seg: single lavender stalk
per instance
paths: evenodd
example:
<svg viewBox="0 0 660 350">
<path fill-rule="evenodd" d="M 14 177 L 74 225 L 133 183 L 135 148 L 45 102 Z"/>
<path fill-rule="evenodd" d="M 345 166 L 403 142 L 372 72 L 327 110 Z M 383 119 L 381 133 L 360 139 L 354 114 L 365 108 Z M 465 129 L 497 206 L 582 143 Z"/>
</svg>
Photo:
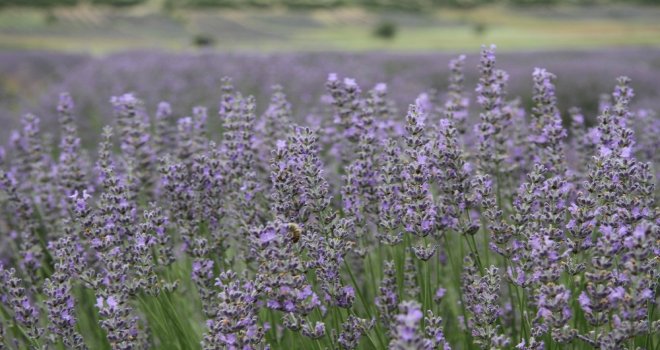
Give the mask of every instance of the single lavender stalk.
<svg viewBox="0 0 660 350">
<path fill-rule="evenodd" d="M 362 105 L 362 101 L 360 98 L 361 91 L 354 79 L 346 78 L 343 81 L 338 78 L 336 74 L 332 73 L 328 77 L 326 84 L 326 88 L 332 100 L 332 104 L 334 108 L 334 121 L 340 128 L 340 137 L 347 138 L 353 142 L 358 141 L 355 137 L 355 119 L 360 112 Z"/>
<path fill-rule="evenodd" d="M 234 93 L 231 97 L 224 96 L 223 99 L 229 100 L 230 104 L 223 100 L 221 107 L 220 115 L 223 120 L 223 126 L 225 130 L 220 148 L 223 156 L 223 166 L 222 175 L 225 179 L 227 195 L 235 200 L 227 201 L 226 211 L 230 220 L 240 227 L 239 234 L 247 234 L 251 226 L 257 224 L 255 215 L 258 209 L 258 203 L 255 199 L 259 192 L 255 163 L 256 151 L 253 146 L 255 121 L 255 100 L 253 96 L 243 98 L 240 93 Z"/>
<path fill-rule="evenodd" d="M 369 202 L 363 198 L 362 193 L 361 181 L 360 176 L 364 171 L 361 164 L 352 163 L 347 166 L 346 173 L 343 177 L 344 184 L 341 190 L 341 194 L 344 211 L 358 222 L 365 222 L 365 217 L 366 207 Z"/>
<path fill-rule="evenodd" d="M 481 122 L 475 126 L 475 131 L 479 136 L 478 156 L 480 169 L 484 173 L 493 174 L 497 171 L 502 160 L 506 158 L 506 153 L 503 130 L 508 125 L 501 110 L 504 104 L 506 82 L 509 76 L 503 71 L 495 69 L 495 46 L 491 44 L 490 48 L 482 47 L 480 63 L 479 65 L 480 75 L 479 82 L 475 90 L 477 93 L 477 103 L 482 107 L 483 111 L 480 115 Z"/>
<path fill-rule="evenodd" d="M 598 113 L 599 115 L 603 114 L 606 110 L 611 108 L 612 106 L 612 97 L 611 95 L 606 93 L 602 93 L 599 97 L 598 106 Z"/>
<path fill-rule="evenodd" d="M 418 280 L 418 273 L 417 268 L 413 259 L 411 255 L 406 255 L 404 263 L 404 299 L 417 300 L 420 296 L 421 291 L 420 286 L 421 281 Z"/>
<path fill-rule="evenodd" d="M 151 202 L 149 210 L 145 211 L 144 216 L 143 230 L 152 234 L 156 244 L 157 244 L 157 265 L 163 268 L 172 264 L 175 260 L 172 238 L 167 231 L 169 220 L 161 208 L 152 203 Z"/>
<path fill-rule="evenodd" d="M 478 174 L 473 180 L 472 185 L 475 189 L 475 201 L 479 202 L 483 215 L 488 221 L 488 229 L 490 233 L 490 241 L 489 246 L 490 250 L 504 257 L 505 259 L 509 259 L 512 253 L 512 248 L 509 244 L 513 236 L 513 231 L 509 223 L 504 220 L 503 215 L 503 211 L 498 206 L 496 197 L 493 190 L 493 183 L 489 175 Z"/>
<path fill-rule="evenodd" d="M 535 282 L 548 283 L 556 282 L 563 271 L 563 260 L 569 251 L 563 243 L 566 238 L 564 232 L 565 222 L 568 185 L 561 177 L 555 176 L 544 181 L 538 196 L 544 199 L 543 203 L 538 203 L 542 208 L 537 216 L 534 230 L 528 232 L 528 244 L 531 249 L 530 254 L 533 264 L 533 278 Z"/>
<path fill-rule="evenodd" d="M 148 132 L 149 128 L 148 117 L 144 111 L 142 102 L 131 94 L 124 94 L 124 95 L 112 98 L 111 101 L 115 110 L 118 125 L 120 130 L 121 148 L 124 159 L 127 172 L 127 182 L 131 193 L 130 197 L 133 201 L 138 195 L 151 192 L 154 181 L 154 155 L 151 144 L 151 136 Z"/>
<path fill-rule="evenodd" d="M 192 203 L 195 202 L 195 193 L 191 174 L 192 170 L 182 163 L 174 163 L 170 158 L 163 158 L 160 170 L 162 176 L 161 183 L 164 193 L 164 198 L 168 199 L 168 211 L 175 226 L 178 227 L 179 233 L 187 252 L 190 253 L 198 222 L 192 213 Z"/>
<path fill-rule="evenodd" d="M 40 339 L 44 333 L 44 329 L 40 327 L 39 322 L 40 311 L 38 307 L 29 297 L 23 285 L 23 281 L 16 276 L 16 271 L 14 268 L 7 270 L 0 264 L 0 279 L 1 285 L 0 290 L 2 298 L 0 299 L 7 307 L 13 311 L 13 319 L 16 324 L 24 329 L 24 334 L 31 349 L 39 349 Z"/>
<path fill-rule="evenodd" d="M 548 72 L 544 69 L 539 68 L 535 68 L 533 75 L 534 85 L 534 98 L 535 105 L 532 110 L 534 119 L 530 141 L 537 146 L 534 153 L 538 159 L 533 159 L 533 163 L 541 163 L 554 173 L 564 175 L 566 168 L 564 157 L 563 140 L 566 136 L 566 132 L 562 125 L 561 117 L 558 109 L 556 105 L 555 88 L 553 82 L 557 77 L 553 74 Z"/>
<path fill-rule="evenodd" d="M 152 224 L 146 221 L 138 225 L 136 234 L 134 235 L 130 249 L 131 251 L 131 259 L 129 262 L 131 266 L 132 282 L 132 289 L 136 291 L 143 291 L 150 295 L 155 295 L 159 293 L 161 288 L 156 273 L 158 267 L 154 261 L 156 259 L 152 253 L 156 249 L 157 239 L 150 229 Z M 147 215 L 152 215 L 149 213 L 145 213 L 145 220 Z"/>
<path fill-rule="evenodd" d="M 465 55 L 461 55 L 456 58 L 451 60 L 449 64 L 450 71 L 448 92 L 444 106 L 445 113 L 451 113 L 451 118 L 459 135 L 464 136 L 467 130 L 466 125 L 468 116 L 469 102 L 470 102 L 468 97 L 464 91 L 464 73 Z"/>
<path fill-rule="evenodd" d="M 71 290 L 72 281 L 71 276 L 72 271 L 71 266 L 75 264 L 74 260 L 67 255 L 73 249 L 71 239 L 66 236 L 50 245 L 49 250 L 53 252 L 57 260 L 55 263 L 55 272 L 48 278 L 44 281 L 44 294 L 48 298 L 45 302 L 48 313 L 50 326 L 49 331 L 60 339 L 67 348 L 76 349 L 87 349 L 82 337 L 76 329 L 77 321 L 75 311 L 75 300 Z"/>
<path fill-rule="evenodd" d="M 360 339 L 374 327 L 375 320 L 370 320 L 362 319 L 352 315 L 349 315 L 348 319 L 342 325 L 342 330 L 337 339 L 337 342 L 343 350 L 350 350 L 357 349 L 359 344 Z"/>
<path fill-rule="evenodd" d="M 433 90 L 428 93 L 424 92 L 420 94 L 416 97 L 414 105 L 416 106 L 418 112 L 422 118 L 425 123 L 429 125 L 436 125 L 439 117 L 439 113 L 437 113 L 438 106 L 436 107 L 437 103 L 436 98 L 437 93 Z"/>
<path fill-rule="evenodd" d="M 425 328 L 426 337 L 431 341 L 433 350 L 434 349 L 451 350 L 451 347 L 449 343 L 446 339 L 444 333 L 442 329 L 442 318 L 438 316 L 435 316 L 431 310 L 428 310 L 425 320 L 426 327 Z"/>
<path fill-rule="evenodd" d="M 505 251 L 505 256 L 509 256 L 512 263 L 508 268 L 507 274 L 512 283 L 522 287 L 527 288 L 537 280 L 532 271 L 534 268 L 533 261 L 534 257 L 532 244 L 543 242 L 538 236 L 534 237 L 532 235 L 537 235 L 541 228 L 539 221 L 540 210 L 539 209 L 539 197 L 543 184 L 546 168 L 540 164 L 536 164 L 532 172 L 528 174 L 527 181 L 520 186 L 518 193 L 513 203 L 513 207 L 514 211 L 510 218 L 512 223 L 510 227 L 512 235 L 512 239 Z"/>
<path fill-rule="evenodd" d="M 193 137 L 193 141 L 195 150 L 195 153 L 199 152 L 207 148 L 208 137 L 207 136 L 207 128 L 208 112 L 206 107 L 201 106 L 197 106 L 192 109 L 193 128 L 194 132 Z"/>
<path fill-rule="evenodd" d="M 0 169 L 0 188 L 8 197 L 9 208 L 13 209 L 13 217 L 8 221 L 14 230 L 18 232 L 18 238 L 20 238 L 18 246 L 20 261 L 29 273 L 27 275 L 29 282 L 36 282 L 38 279 L 36 272 L 42 265 L 43 251 L 42 247 L 38 244 L 37 229 L 40 225 L 34 217 L 35 212 L 31 204 L 24 195 L 20 193 L 17 185 L 10 175 Z"/>
<path fill-rule="evenodd" d="M 396 133 L 397 129 L 402 129 L 398 122 L 394 117 L 398 113 L 395 102 L 388 98 L 387 84 L 383 83 L 379 83 L 374 86 L 374 88 L 369 91 L 369 95 L 366 101 L 366 107 L 372 110 L 377 138 L 381 140 L 391 136 Z"/>
<path fill-rule="evenodd" d="M 300 183 L 300 176 L 298 172 L 299 163 L 290 142 L 282 140 L 278 140 L 276 147 L 272 152 L 271 169 L 271 181 L 272 185 L 271 196 L 271 205 L 274 211 L 274 215 L 282 220 L 289 222 L 305 222 L 308 214 L 304 209 L 304 205 Z"/>
<path fill-rule="evenodd" d="M 191 255 L 194 257 L 192 267 L 191 278 L 196 287 L 201 300 L 203 312 L 207 319 L 211 319 L 215 317 L 218 311 L 218 295 L 216 290 L 214 290 L 214 261 L 209 258 L 209 245 L 205 238 L 196 238 L 191 245 Z"/>
<path fill-rule="evenodd" d="M 401 167 L 400 150 L 395 140 L 390 139 L 385 146 L 385 151 L 380 162 L 379 181 L 377 189 L 378 198 L 380 199 L 380 204 L 378 208 L 379 219 L 378 224 L 380 228 L 377 235 L 381 243 L 392 245 L 402 242 L 402 235 L 396 232 L 401 224 L 401 218 L 403 211 L 402 184 L 400 175 Z"/>
<path fill-rule="evenodd" d="M 255 127 L 258 136 L 255 141 L 259 143 L 256 147 L 259 151 L 259 155 L 260 163 L 269 163 L 271 156 L 271 152 L 276 149 L 278 141 L 286 139 L 288 130 L 290 130 L 293 114 L 291 104 L 288 102 L 282 86 L 276 85 L 272 87 L 272 94 L 269 105 Z"/>
<path fill-rule="evenodd" d="M 99 153 L 98 166 L 102 180 L 102 184 L 104 192 L 101 194 L 99 206 L 103 220 L 102 225 L 107 225 L 103 229 L 110 233 L 112 239 L 118 241 L 129 236 L 132 236 L 133 232 L 129 227 L 132 223 L 135 213 L 135 205 L 130 199 L 130 190 L 125 181 L 116 174 L 114 162 L 111 157 L 112 140 L 112 128 L 106 126 L 103 133 L 104 138 L 99 147 Z M 82 199 L 85 200 L 90 196 L 81 193 Z M 116 242 L 109 242 L 112 244 Z"/>
<path fill-rule="evenodd" d="M 76 126 L 72 114 L 74 106 L 71 96 L 67 93 L 60 94 L 60 100 L 57 108 L 61 130 L 60 153 L 58 168 L 58 178 L 63 196 L 70 196 L 76 191 L 82 191 L 87 189 L 85 174 L 82 172 L 85 166 L 81 161 L 81 141 L 78 136 Z"/>
<path fill-rule="evenodd" d="M 379 288 L 379 294 L 374 300 L 380 315 L 380 321 L 389 336 L 389 334 L 392 329 L 395 313 L 397 310 L 399 297 L 398 299 L 396 276 L 396 272 L 393 261 L 385 262 L 383 273 L 384 275 Z"/>
<path fill-rule="evenodd" d="M 561 284 L 556 284 L 552 282 L 540 285 L 536 301 L 537 313 L 534 328 L 532 331 L 533 336 L 539 337 L 546 332 L 551 332 L 554 341 L 564 344 L 569 342 L 577 335 L 577 331 L 571 329 L 568 323 L 572 316 L 572 312 L 570 308 L 570 290 Z M 542 322 L 538 322 L 542 319 Z"/>
<path fill-rule="evenodd" d="M 235 102 L 237 95 L 231 78 L 225 76 L 221 80 L 221 86 L 222 94 L 221 99 L 219 103 L 219 114 L 221 119 L 223 120 L 227 118 L 228 114 L 232 112 L 235 106 Z"/>
<path fill-rule="evenodd" d="M 137 326 L 137 318 L 131 315 L 133 309 L 128 305 L 128 301 L 123 294 L 108 293 L 106 296 L 97 296 L 96 306 L 102 319 L 100 323 L 107 333 L 107 338 L 113 349 L 132 349 L 136 347 L 139 341 L 140 335 Z"/>
<path fill-rule="evenodd" d="M 470 313 L 470 319 L 468 322 L 468 326 L 471 330 L 474 341 L 481 349 L 499 349 L 504 348 L 509 345 L 510 340 L 504 335 L 498 322 L 500 311 L 499 301 L 500 285 L 500 279 L 498 267 L 492 266 L 486 268 L 484 277 L 479 277 L 478 271 L 475 266 L 473 258 L 466 256 L 464 266 L 464 271 L 462 279 L 462 290 L 464 294 L 465 304 Z"/>
<path fill-rule="evenodd" d="M 342 198 L 344 198 L 344 208 L 350 214 L 359 222 L 363 222 L 366 220 L 365 215 L 369 215 L 375 213 L 376 209 L 374 204 L 376 196 L 376 151 L 375 143 L 376 138 L 373 114 L 373 110 L 367 107 L 358 116 L 356 125 L 358 141 L 357 146 L 357 153 L 356 158 L 346 167 L 345 185 L 342 189 Z"/>
<path fill-rule="evenodd" d="M 103 267 L 103 272 L 98 281 L 94 282 L 98 288 L 96 306 L 101 317 L 100 325 L 107 331 L 107 338 L 113 349 L 128 349 L 135 348 L 140 342 L 140 334 L 137 326 L 138 320 L 129 302 L 129 295 L 136 293 L 137 289 L 130 271 L 130 263 L 135 257 L 132 250 L 126 248 L 123 244 L 125 240 L 132 241 L 135 235 L 130 228 L 134 223 L 134 213 L 133 204 L 128 199 L 129 189 L 115 174 L 114 166 L 110 158 L 110 152 L 112 133 L 112 129 L 107 126 L 104 130 L 104 139 L 100 145 L 98 165 L 102 174 L 104 191 L 101 195 L 99 206 L 100 212 L 94 223 L 93 231 L 92 247 L 96 252 Z"/>
<path fill-rule="evenodd" d="M 195 145 L 193 136 L 194 134 L 194 123 L 192 117 L 185 117 L 177 120 L 177 130 L 175 139 L 177 160 L 184 162 L 187 166 L 191 166 L 195 149 Z"/>
<path fill-rule="evenodd" d="M 11 165 L 16 169 L 15 174 L 20 183 L 19 191 L 27 193 L 31 193 L 39 191 L 39 177 L 43 175 L 39 173 L 44 169 L 44 159 L 43 146 L 39 137 L 40 129 L 40 119 L 32 114 L 25 114 L 21 119 L 22 129 L 14 134 L 12 138 L 16 155 Z"/>
<path fill-rule="evenodd" d="M 591 237 L 597 222 L 596 217 L 597 213 L 595 209 L 596 201 L 590 195 L 580 191 L 577 194 L 575 200 L 568 209 L 571 215 L 571 220 L 567 223 L 566 228 L 570 236 L 567 243 L 574 255 L 590 248 L 593 244 Z M 574 269 L 575 272 L 579 272 L 585 268 L 583 266 L 578 269 Z"/>
<path fill-rule="evenodd" d="M 592 153 L 591 153 L 586 141 L 586 129 L 584 117 L 579 108 L 574 107 L 569 110 L 569 112 L 571 119 L 571 129 L 570 127 L 571 138 L 570 147 L 573 151 L 573 160 L 574 164 L 572 168 L 572 179 L 578 188 L 580 188 L 582 183 L 586 178 L 586 174 L 587 166 L 591 160 Z"/>
<path fill-rule="evenodd" d="M 508 117 L 504 118 L 510 120 L 510 125 L 508 129 L 508 137 L 505 141 L 508 149 L 508 154 L 503 171 L 508 175 L 500 179 L 506 189 L 513 189 L 520 181 L 524 181 L 525 176 L 531 169 L 533 163 L 530 163 L 531 158 L 529 155 L 532 151 L 528 136 L 530 128 L 527 121 L 527 115 L 525 110 L 521 105 L 522 103 L 519 97 L 506 103 L 502 110 L 503 114 Z"/>
<path fill-rule="evenodd" d="M 173 115 L 171 105 L 167 102 L 163 101 L 158 104 L 153 123 L 155 128 L 153 137 L 154 141 L 154 152 L 157 157 L 162 157 L 176 148 L 176 127 L 175 120 L 173 120 Z"/>
<path fill-rule="evenodd" d="M 52 152 L 49 146 L 53 143 L 48 141 L 47 134 L 42 137 L 39 118 L 31 114 L 26 114 L 21 118 L 22 130 L 15 142 L 15 147 L 18 152 L 13 165 L 17 171 L 12 171 L 18 182 L 18 190 L 25 194 L 30 199 L 31 205 L 39 217 L 40 224 L 52 229 L 56 226 L 57 216 L 61 210 L 60 201 L 61 196 L 56 185 L 57 168 L 51 156 Z"/>
<path fill-rule="evenodd" d="M 424 316 L 418 303 L 414 301 L 403 301 L 399 306 L 399 314 L 395 316 L 396 322 L 392 331 L 392 337 L 388 348 L 391 350 L 429 350 L 434 349 L 435 343 L 431 340 L 425 338 L 421 329 L 420 323 Z"/>
<path fill-rule="evenodd" d="M 351 307 L 355 300 L 355 291 L 352 285 L 345 285 L 342 281 L 340 273 L 343 266 L 347 265 L 346 255 L 354 249 L 353 225 L 352 221 L 345 219 L 340 219 L 332 221 L 326 228 L 328 232 L 324 236 L 313 234 L 307 235 L 302 241 L 308 251 L 308 255 L 311 261 L 307 264 L 310 268 L 314 268 L 321 288 L 325 293 L 324 300 L 334 306 L 347 309 Z"/>
<path fill-rule="evenodd" d="M 293 134 L 289 137 L 289 141 L 298 163 L 298 170 L 301 175 L 300 185 L 302 192 L 301 196 L 304 203 L 304 209 L 315 216 L 313 219 L 317 220 L 321 219 L 319 215 L 328 207 L 330 203 L 328 183 L 324 176 L 324 172 L 323 165 L 319 157 L 318 140 L 318 133 L 309 128 L 305 128 L 297 126 L 294 129 Z"/>
<path fill-rule="evenodd" d="M 656 187 L 660 186 L 660 167 L 657 165 L 660 164 L 660 153 L 655 151 L 660 148 L 660 119 L 656 111 L 648 109 L 643 109 L 635 112 L 635 132 L 637 144 L 636 150 L 636 154 L 640 161 L 649 162 L 652 166 L 653 174 L 656 180 Z M 658 199 L 656 195 L 656 201 Z"/>
<path fill-rule="evenodd" d="M 74 274 L 81 283 L 86 287 L 92 289 L 98 289 L 101 282 L 101 278 L 97 270 L 99 262 L 99 257 L 95 256 L 89 256 L 85 246 L 89 244 L 90 250 L 105 249 L 110 242 L 111 237 L 107 237 L 96 229 L 100 223 L 99 216 L 88 204 L 90 196 L 85 190 L 81 193 L 74 193 L 71 198 L 71 202 L 70 207 L 71 217 L 63 222 L 65 229 L 63 238 L 71 243 L 60 245 L 61 255 L 68 257 L 70 273 Z"/>
<path fill-rule="evenodd" d="M 466 161 L 466 156 L 459 146 L 457 131 L 450 118 L 440 120 L 438 128 L 438 137 L 435 143 L 434 154 L 440 174 L 437 181 L 441 194 L 436 201 L 436 205 L 443 208 L 440 220 L 440 227 L 453 229 L 465 234 L 473 234 L 477 232 L 479 225 L 470 218 L 465 218 L 466 222 L 460 218 L 467 212 L 473 204 L 471 178 L 472 165 Z"/>
<path fill-rule="evenodd" d="M 425 135 L 424 122 L 415 105 L 411 105 L 406 118 L 407 122 L 406 129 L 408 133 L 406 137 L 406 147 L 405 152 L 408 158 L 407 162 L 401 174 L 403 182 L 402 189 L 404 201 L 407 205 L 403 210 L 402 222 L 406 231 L 419 237 L 425 237 L 435 231 L 437 211 L 430 189 L 429 155 L 427 151 L 428 141 Z"/>
<path fill-rule="evenodd" d="M 587 279 L 586 288 L 581 294 L 579 298 L 580 304 L 587 320 L 592 326 L 598 327 L 608 322 L 607 315 L 614 306 L 608 301 L 609 289 L 613 277 L 611 270 L 612 265 L 619 248 L 615 245 L 618 239 L 612 235 L 611 228 L 605 229 L 609 234 L 598 239 L 588 272 L 584 273 Z M 589 340 L 596 344 L 600 344 L 599 334 L 594 334 L 593 339 Z"/>
<path fill-rule="evenodd" d="M 258 324 L 258 291 L 254 283 L 245 277 L 239 278 L 235 272 L 228 270 L 220 274 L 216 281 L 215 285 L 218 289 L 217 294 L 217 313 L 207 321 L 208 330 L 202 342 L 202 349 L 264 349 L 264 336 L 267 329 Z"/>
</svg>

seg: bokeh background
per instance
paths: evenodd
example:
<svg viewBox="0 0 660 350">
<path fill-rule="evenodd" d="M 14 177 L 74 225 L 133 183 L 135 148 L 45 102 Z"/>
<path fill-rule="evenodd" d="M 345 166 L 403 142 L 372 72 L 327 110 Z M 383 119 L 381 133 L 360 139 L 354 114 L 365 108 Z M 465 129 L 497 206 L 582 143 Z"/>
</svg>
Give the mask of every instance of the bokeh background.
<svg viewBox="0 0 660 350">
<path fill-rule="evenodd" d="M 498 45 L 498 65 L 511 73 L 510 95 L 521 96 L 523 103 L 529 103 L 533 67 L 544 67 L 558 75 L 558 94 L 561 111 L 581 105 L 590 120 L 595 118 L 600 94 L 610 92 L 618 75 L 630 75 L 637 93 L 636 106 L 660 109 L 660 0 L 619 1 L 591 0 L 343 0 L 0 0 L 0 138 L 3 145 L 22 113 L 35 112 L 46 126 L 56 123 L 54 108 L 59 92 L 70 91 L 76 101 L 85 144 L 93 144 L 99 127 L 111 122 L 110 96 L 134 91 L 152 112 L 159 101 L 168 99 L 179 116 L 187 115 L 195 104 L 215 109 L 220 93 L 220 79 L 227 74 L 244 93 L 255 94 L 263 111 L 273 84 L 280 83 L 292 101 L 296 115 L 302 120 L 320 111 L 325 79 L 330 72 L 355 78 L 365 88 L 384 81 L 402 111 L 422 92 L 441 95 L 446 86 L 449 59 L 460 53 L 468 54 L 467 85 L 475 86 L 477 53 L 483 43 Z"/>
</svg>

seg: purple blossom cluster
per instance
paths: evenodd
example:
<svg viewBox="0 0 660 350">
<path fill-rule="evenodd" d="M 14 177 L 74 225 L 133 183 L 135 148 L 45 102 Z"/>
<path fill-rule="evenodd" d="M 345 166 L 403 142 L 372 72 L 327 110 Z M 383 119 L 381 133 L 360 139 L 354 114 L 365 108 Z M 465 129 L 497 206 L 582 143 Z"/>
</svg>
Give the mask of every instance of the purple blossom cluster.
<svg viewBox="0 0 660 350">
<path fill-rule="evenodd" d="M 0 241 L 5 248 L 0 249 L 0 349 L 304 349 L 653 349 L 660 344 L 658 298 L 660 239 L 657 180 L 658 116 L 652 111 L 631 109 L 634 94 L 629 77 L 619 77 L 591 126 L 578 106 L 564 117 L 558 104 L 558 76 L 538 67 L 531 73 L 531 109 L 507 93 L 511 76 L 496 66 L 495 46 L 480 51 L 476 89 L 466 86 L 466 56 L 451 60 L 447 91 L 424 90 L 401 114 L 384 82 L 363 90 L 356 80 L 329 73 L 320 105 L 301 124 L 282 86 L 275 85 L 264 113 L 258 112 L 256 97 L 243 95 L 229 78 L 222 79 L 216 107 L 195 106 L 187 114 L 178 114 L 167 101 L 159 102 L 154 111 L 136 94 L 129 93 L 110 98 L 114 122 L 103 129 L 97 151 L 84 147 L 77 128 L 81 113 L 70 94 L 63 93 L 52 112 L 59 121 L 59 140 L 42 129 L 39 117 L 27 113 L 2 150 L 0 161 Z"/>
</svg>

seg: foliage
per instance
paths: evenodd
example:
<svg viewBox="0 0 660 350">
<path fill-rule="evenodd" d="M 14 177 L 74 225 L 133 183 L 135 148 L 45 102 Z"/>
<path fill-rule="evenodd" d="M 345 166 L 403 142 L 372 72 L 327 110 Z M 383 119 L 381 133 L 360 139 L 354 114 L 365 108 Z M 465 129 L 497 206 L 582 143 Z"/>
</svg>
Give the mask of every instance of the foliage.
<svg viewBox="0 0 660 350">
<path fill-rule="evenodd" d="M 395 22 L 389 21 L 382 21 L 377 24 L 374 30 L 374 35 L 380 38 L 390 40 L 394 38 L 397 32 L 397 26 Z"/>
<path fill-rule="evenodd" d="M 91 0 L 93 4 L 104 5 L 109 5 L 118 7 L 122 7 L 138 5 L 139 4 L 144 3 L 148 0 Z"/>
<path fill-rule="evenodd" d="M 66 6 L 72 6 L 78 4 L 81 0 L 0 0 L 0 7 L 5 6 L 22 6 L 43 7 Z"/>
<path fill-rule="evenodd" d="M 599 3 L 626 3 L 630 1 L 620 0 L 408 0 L 404 1 L 382 0 L 168 0 L 169 6 L 178 7 L 260 7 L 283 6 L 300 9 L 311 8 L 327 8 L 344 6 L 363 7 L 377 9 L 420 11 L 435 7 L 469 7 L 497 3 L 521 5 L 556 5 L 560 4 L 579 5 L 593 5 Z M 86 1 L 96 4 L 110 5 L 120 7 L 138 5 L 151 0 L 0 0 L 0 6 L 32 6 L 37 7 L 68 6 L 77 4 Z M 633 0 L 638 3 L 656 5 L 660 4 L 657 0 Z"/>
<path fill-rule="evenodd" d="M 198 47 L 202 47 L 213 46 L 215 42 L 214 38 L 211 36 L 207 34 L 200 33 L 195 35 L 192 40 L 193 40 L 193 44 Z"/>
</svg>

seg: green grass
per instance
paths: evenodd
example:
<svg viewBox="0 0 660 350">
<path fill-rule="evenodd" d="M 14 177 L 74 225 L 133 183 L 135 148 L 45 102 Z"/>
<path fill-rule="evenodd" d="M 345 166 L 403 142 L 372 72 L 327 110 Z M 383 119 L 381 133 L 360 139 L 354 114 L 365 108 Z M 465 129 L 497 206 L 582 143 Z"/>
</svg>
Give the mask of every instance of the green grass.
<svg viewBox="0 0 660 350">
<path fill-rule="evenodd" d="M 118 10 L 84 7 L 54 10 L 54 21 L 42 11 L 33 9 L 5 9 L 0 11 L 0 50 L 25 49 L 41 49 L 102 54 L 130 49 L 147 48 L 177 51 L 195 50 L 191 43 L 194 34 L 203 33 L 215 37 L 217 50 L 278 52 L 285 51 L 356 51 L 385 50 L 392 51 L 475 50 L 483 43 L 496 42 L 501 50 L 590 49 L 606 47 L 641 46 L 660 47 L 660 23 L 649 19 L 660 17 L 660 7 L 637 7 L 633 6 L 599 7 L 514 8 L 501 6 L 492 6 L 468 10 L 440 9 L 421 14 L 382 12 L 369 12 L 363 9 L 347 8 L 332 10 L 295 11 L 281 9 L 271 10 L 179 10 L 168 16 L 153 8 Z M 372 31 L 378 23 L 385 20 L 396 22 L 398 30 L 393 40 L 375 38 Z"/>
</svg>

